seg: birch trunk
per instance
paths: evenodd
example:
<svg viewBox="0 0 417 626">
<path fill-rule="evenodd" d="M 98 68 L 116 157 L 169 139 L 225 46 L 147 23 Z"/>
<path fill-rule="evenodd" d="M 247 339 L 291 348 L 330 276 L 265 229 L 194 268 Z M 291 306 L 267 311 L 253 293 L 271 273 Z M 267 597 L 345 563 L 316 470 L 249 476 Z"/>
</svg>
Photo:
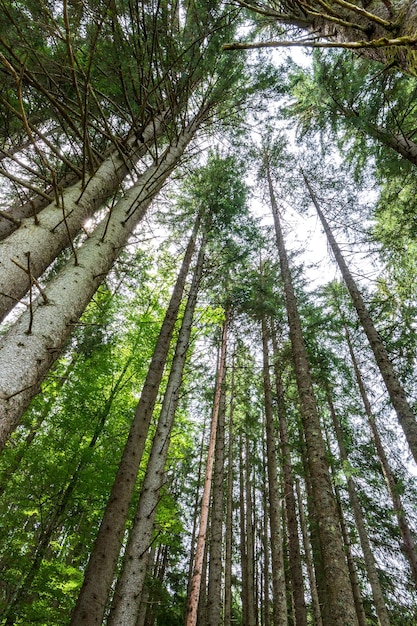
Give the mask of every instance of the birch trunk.
<svg viewBox="0 0 417 626">
<path fill-rule="evenodd" d="M 115 206 L 111 212 L 94 231 L 77 252 L 77 265 L 69 261 L 44 291 L 48 304 L 43 303 L 43 297 L 39 296 L 33 307 L 24 313 L 0 342 L 0 450 L 4 446 L 31 400 L 39 389 L 39 385 L 58 356 L 71 332 L 72 325 L 77 322 L 94 293 L 109 271 L 151 202 L 175 167 L 193 136 L 201 120 L 200 115 L 183 132 L 175 145 L 168 149 L 161 161 L 147 170 L 138 181 Z"/>
<path fill-rule="evenodd" d="M 281 521 L 282 517 L 277 461 L 276 437 L 272 409 L 272 394 L 269 370 L 269 349 L 268 345 L 269 335 L 266 322 L 262 317 L 263 376 L 263 380 L 265 404 L 266 437 L 269 503 L 271 550 L 273 605 L 273 626 L 286 626 L 288 622 L 283 546 L 283 537 Z"/>
<path fill-rule="evenodd" d="M 347 328 L 345 327 L 346 338 L 357 382 L 362 400 L 381 467 L 393 505 L 403 543 L 402 548 L 409 564 L 412 577 L 415 586 L 417 587 L 417 554 L 415 542 L 400 495 L 400 486 L 397 482 L 391 468 L 380 437 L 379 432 L 371 406 L 353 348 Z"/>
<path fill-rule="evenodd" d="M 138 616 L 147 568 L 149 546 L 151 545 L 155 518 L 161 489 L 165 481 L 165 467 L 170 441 L 171 430 L 173 426 L 192 327 L 193 318 L 204 261 L 204 242 L 200 250 L 189 295 L 185 309 L 159 419 L 154 437 L 133 525 L 125 552 L 123 564 L 114 595 L 113 607 L 107 622 L 108 626 L 135 626 Z"/>
<path fill-rule="evenodd" d="M 206 543 L 211 489 L 217 428 L 221 391 L 225 375 L 228 328 L 229 317 L 227 312 L 223 327 L 219 362 L 213 406 L 207 462 L 201 507 L 200 524 L 194 563 L 194 569 L 190 587 L 190 591 L 188 601 L 188 609 L 186 619 L 186 626 L 196 626 L 199 597 L 201 583 L 204 554 Z"/>
<path fill-rule="evenodd" d="M 326 459 L 326 453 L 313 388 L 306 350 L 302 333 L 300 320 L 287 257 L 270 171 L 267 163 L 267 176 L 277 241 L 290 332 L 290 336 L 294 360 L 296 378 L 300 401 L 300 408 L 306 444 L 308 467 L 311 482 L 324 568 L 330 620 L 326 626 L 357 626 L 357 621 L 353 598 L 343 546 L 343 541 L 338 520 L 337 511 Z"/>
<path fill-rule="evenodd" d="M 132 139 L 126 146 L 132 152 L 131 156 L 123 158 L 118 153 L 114 153 L 103 162 L 95 173 L 83 184 L 81 180 L 63 191 L 59 207 L 53 202 L 39 213 L 36 220 L 32 217 L 23 219 L 20 228 L 0 244 L 0 323 L 31 287 L 31 281 L 26 271 L 14 263 L 14 260 L 27 269 L 28 263 L 27 253 L 30 252 L 30 275 L 37 280 L 64 248 L 68 246 L 80 230 L 84 222 L 116 192 L 129 172 L 133 170 L 138 159 L 146 153 L 149 144 L 159 136 L 164 128 L 164 116 L 161 116 L 147 126 L 144 132 L 145 143 L 137 147 Z"/>
<path fill-rule="evenodd" d="M 405 392 L 393 367 L 381 338 L 376 329 L 361 295 L 330 228 L 321 210 L 314 192 L 308 180 L 304 174 L 304 179 L 311 198 L 315 207 L 340 270 L 365 333 L 367 337 L 382 377 L 384 381 L 392 404 L 396 412 L 400 424 L 403 430 L 414 459 L 417 464 L 417 422 L 413 410 L 408 401 Z"/>
<path fill-rule="evenodd" d="M 86 625 L 91 626 L 101 624 L 107 600 L 110 590 L 123 536 L 124 530 L 151 419 L 164 369 L 169 348 L 182 297 L 185 282 L 194 250 L 199 223 L 197 220 L 184 257 L 158 339 L 127 441 L 93 550 L 87 567 L 83 584 L 71 620 L 72 626 Z"/>
</svg>

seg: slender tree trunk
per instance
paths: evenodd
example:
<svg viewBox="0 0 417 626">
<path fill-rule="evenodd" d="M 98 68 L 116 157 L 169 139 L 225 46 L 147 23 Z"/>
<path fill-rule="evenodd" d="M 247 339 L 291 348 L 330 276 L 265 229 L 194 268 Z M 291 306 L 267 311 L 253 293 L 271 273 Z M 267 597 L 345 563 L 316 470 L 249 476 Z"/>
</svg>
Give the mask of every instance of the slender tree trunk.
<svg viewBox="0 0 417 626">
<path fill-rule="evenodd" d="M 204 241 L 199 253 L 189 294 L 185 309 L 159 419 L 154 437 L 133 525 L 125 552 L 123 564 L 114 595 L 113 606 L 108 622 L 108 626 L 135 626 L 138 614 L 147 567 L 148 549 L 151 544 L 155 518 L 161 489 L 165 481 L 165 467 L 173 424 L 178 403 L 181 384 L 191 333 L 193 318 L 204 261 Z"/>
<path fill-rule="evenodd" d="M 359 500 L 354 482 L 351 476 L 346 476 L 349 499 L 356 525 L 364 558 L 366 570 L 371 587 L 374 604 L 378 620 L 379 626 L 390 626 L 390 622 L 383 595 L 371 546 L 363 517 Z M 348 457 L 343 440 L 343 436 L 327 382 L 325 384 L 327 400 L 338 444 L 340 455 L 342 462 L 348 462 Z"/>
<path fill-rule="evenodd" d="M 320 604 L 317 588 L 316 579 L 314 571 L 312 554 L 308 534 L 307 525 L 304 512 L 304 507 L 302 499 L 300 485 L 298 480 L 296 480 L 296 488 L 300 521 L 300 526 L 303 542 L 305 558 L 309 582 L 310 584 L 310 590 L 312 601 L 313 617 L 315 626 L 323 626 L 323 623 L 321 615 Z"/>
<path fill-rule="evenodd" d="M 280 498 L 281 498 L 278 477 L 276 439 L 272 408 L 272 394 L 269 367 L 269 349 L 268 345 L 269 335 L 265 319 L 263 316 L 262 324 L 263 368 L 263 380 L 265 404 L 264 404 L 266 427 L 266 440 L 269 495 L 269 509 L 271 544 L 272 582 L 273 596 L 273 626 L 285 626 L 288 622 L 283 547 L 283 536 L 281 523 L 282 517 Z"/>
<path fill-rule="evenodd" d="M 369 122 L 362 119 L 358 112 L 352 108 L 343 106 L 341 103 L 336 102 L 337 110 L 347 119 L 352 120 L 355 127 L 360 131 L 364 132 L 381 143 L 399 154 L 414 165 L 417 165 L 417 144 L 413 141 L 402 134 L 395 133 L 375 124 Z"/>
<path fill-rule="evenodd" d="M 230 397 L 230 404 L 228 432 L 227 472 L 226 512 L 225 525 L 225 568 L 224 577 L 224 603 L 223 626 L 231 626 L 232 612 L 232 560 L 233 538 L 233 419 L 234 411 L 235 373 L 234 364 L 232 367 Z"/>
<path fill-rule="evenodd" d="M 191 538 L 191 544 L 187 582 L 187 599 L 190 594 L 194 563 L 195 553 L 195 549 L 198 526 L 200 495 L 200 486 L 202 482 L 203 460 L 204 448 L 204 444 L 206 436 L 206 419 L 204 419 L 203 429 L 201 435 L 200 452 L 198 468 L 198 474 L 196 482 L 195 498 L 193 510 L 193 526 Z M 185 615 L 184 620 L 185 622 Z"/>
<path fill-rule="evenodd" d="M 264 484 L 263 493 L 263 505 L 264 509 L 263 530 L 263 549 L 264 553 L 263 572 L 264 587 L 263 600 L 263 626 L 270 626 L 271 622 L 270 617 L 270 558 L 270 535 L 268 531 L 269 518 L 268 513 L 268 496 L 266 482 L 267 484 L 266 475 L 267 468 L 263 467 Z M 263 450 L 265 459 L 266 455 L 265 450 Z"/>
<path fill-rule="evenodd" d="M 241 572 L 241 593 L 242 615 L 242 624 L 248 624 L 248 606 L 249 602 L 248 597 L 248 563 L 247 540 L 247 519 L 245 507 L 245 495 L 244 472 L 243 447 L 243 436 L 241 430 L 239 438 L 239 502 L 240 524 L 240 550 Z"/>
<path fill-rule="evenodd" d="M 188 611 L 186 619 L 186 626 L 196 626 L 199 594 L 201 582 L 202 568 L 207 531 L 210 499 L 211 487 L 213 471 L 215 444 L 221 392 L 225 374 L 228 325 L 228 313 L 226 313 L 226 317 L 223 327 L 219 362 L 213 407 L 209 445 L 203 495 L 201 506 L 200 526 L 197 543 L 194 565 L 194 569 L 188 601 Z"/>
<path fill-rule="evenodd" d="M 225 382 L 224 380 L 222 387 L 219 410 L 215 451 L 215 459 L 213 475 L 212 498 L 210 521 L 210 554 L 207 599 L 207 624 L 211 626 L 221 626 L 222 620 L 222 562 L 223 530 L 224 492 L 223 486 L 225 477 L 224 472 L 225 425 L 226 395 Z"/>
<path fill-rule="evenodd" d="M 94 431 L 89 443 L 81 452 L 81 457 L 67 484 L 62 488 L 59 499 L 49 513 L 48 518 L 41 531 L 36 547 L 33 560 L 14 594 L 12 601 L 8 605 L 1 618 L 6 619 L 6 624 L 13 624 L 17 614 L 17 609 L 24 599 L 30 592 L 31 586 L 47 553 L 53 535 L 62 523 L 73 493 L 78 484 L 81 473 L 89 462 L 91 451 L 95 446 L 105 426 L 110 411 L 114 401 L 122 387 L 124 378 L 131 359 L 129 359 L 123 368 L 114 384 L 110 393 L 98 415 L 92 417 L 96 423 Z"/>
<path fill-rule="evenodd" d="M 326 581 L 330 620 L 328 626 L 357 626 L 357 621 L 353 598 L 343 546 L 343 541 L 338 520 L 337 511 L 326 459 L 326 451 L 322 435 L 320 421 L 316 405 L 306 349 L 303 338 L 300 320 L 289 267 L 269 166 L 267 164 L 267 175 L 277 240 L 290 332 L 290 336 L 294 359 L 295 371 L 300 400 L 300 406 L 306 445 L 308 465 L 316 513 Z"/>
<path fill-rule="evenodd" d="M 195 118 L 157 165 L 152 166 L 115 206 L 108 217 L 96 229 L 77 252 L 76 265 L 69 261 L 45 290 L 48 305 L 40 295 L 33 307 L 21 316 L 0 343 L 0 448 L 2 448 L 19 421 L 30 401 L 38 391 L 40 383 L 53 363 L 59 355 L 71 331 L 72 325 L 78 320 L 97 288 L 111 268 L 149 205 L 179 161 L 186 147 L 194 135 L 205 113 Z"/>
<path fill-rule="evenodd" d="M 356 564 L 355 564 L 351 548 L 351 544 L 342 506 L 339 487 L 335 484 L 335 493 L 340 523 L 342 531 L 350 577 L 358 621 L 359 626 L 367 626 L 367 621 L 362 599 L 361 591 L 359 581 Z"/>
<path fill-rule="evenodd" d="M 391 402 L 397 414 L 398 420 L 403 430 L 414 459 L 417 464 L 417 422 L 413 410 L 408 401 L 405 392 L 393 367 L 381 338 L 376 329 L 361 295 L 332 233 L 328 223 L 321 210 L 316 197 L 308 179 L 304 176 L 305 183 L 322 224 L 336 260 L 339 267 L 355 308 L 375 357 L 376 362 L 386 386 Z"/>
<path fill-rule="evenodd" d="M 153 142 L 161 134 L 164 127 L 164 114 L 146 126 L 144 133 L 145 142 L 138 147 L 135 140 L 129 140 L 127 149 L 132 151 L 131 156 L 122 158 L 116 153 L 107 158 L 85 184 L 80 181 L 64 190 L 58 208 L 55 201 L 41 211 L 35 221 L 32 216 L 23 219 L 20 228 L 0 244 L 0 322 L 31 287 L 31 281 L 25 270 L 28 266 L 27 254 L 30 253 L 30 275 L 36 279 L 45 271 L 63 249 L 67 247 L 80 230 L 84 222 L 110 197 L 118 191 L 121 182 L 134 167 L 138 159 L 146 153 L 149 143 Z M 14 261 L 18 262 L 24 269 L 16 265 Z"/>
<path fill-rule="evenodd" d="M 291 464 L 291 453 L 287 425 L 284 394 L 279 366 L 276 334 L 273 329 L 272 336 L 274 356 L 274 364 L 275 384 L 280 434 L 282 471 L 284 483 L 284 495 L 286 510 L 289 551 L 289 563 L 295 618 L 295 626 L 307 626 L 307 618 L 304 591 L 304 586 L 299 536 L 294 488 L 293 474 Z"/>
<path fill-rule="evenodd" d="M 345 330 L 346 338 L 360 393 L 365 410 L 375 446 L 382 470 L 393 505 L 403 543 L 402 547 L 408 562 L 414 584 L 417 588 L 417 552 L 413 534 L 410 528 L 400 495 L 400 487 L 393 474 L 383 446 L 365 387 L 355 355 L 348 330 L 345 325 Z"/>
<path fill-rule="evenodd" d="M 87 568 L 83 584 L 71 620 L 71 626 L 87 625 L 91 626 L 101 624 L 119 553 L 129 509 L 136 482 L 137 475 L 152 415 L 165 365 L 174 327 L 182 297 L 185 282 L 193 254 L 199 224 L 197 220 L 175 285 L 155 349 L 120 464 L 92 553 Z"/>
<path fill-rule="evenodd" d="M 256 595 L 255 576 L 255 563 L 254 540 L 253 503 L 251 485 L 252 487 L 251 474 L 251 458 L 248 435 L 246 433 L 245 440 L 244 469 L 244 483 L 246 507 L 246 555 L 247 561 L 246 570 L 247 582 L 246 586 L 247 590 L 247 626 L 256 626 L 255 593 Z"/>
</svg>

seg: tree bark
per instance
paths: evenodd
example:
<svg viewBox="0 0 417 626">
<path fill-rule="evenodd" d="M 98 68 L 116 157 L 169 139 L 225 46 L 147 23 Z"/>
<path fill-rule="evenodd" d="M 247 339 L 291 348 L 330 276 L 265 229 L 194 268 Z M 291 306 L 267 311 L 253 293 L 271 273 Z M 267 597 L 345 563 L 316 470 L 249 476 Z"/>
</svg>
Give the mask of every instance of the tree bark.
<svg viewBox="0 0 417 626">
<path fill-rule="evenodd" d="M 214 469 L 213 474 L 212 497 L 210 520 L 210 553 L 207 598 L 207 623 L 211 626 L 221 626 L 223 602 L 222 593 L 222 557 L 223 535 L 224 486 L 225 424 L 226 397 L 225 380 L 222 386 L 220 401 L 216 440 Z"/>
<path fill-rule="evenodd" d="M 286 411 L 284 393 L 279 365 L 276 333 L 272 328 L 272 336 L 274 359 L 274 369 L 276 396 L 279 424 L 281 452 L 281 461 L 284 486 L 284 495 L 286 511 L 289 552 L 289 563 L 295 619 L 295 626 L 307 626 L 307 618 L 304 591 L 304 586 L 296 506 L 294 491 L 293 471 L 291 465 L 291 452 L 287 426 Z"/>
<path fill-rule="evenodd" d="M 42 295 L 17 321 L 0 343 L 0 449 L 4 446 L 31 400 L 38 391 L 40 383 L 60 353 L 71 332 L 72 325 L 76 323 L 101 282 L 113 265 L 149 205 L 177 164 L 203 118 L 205 113 L 198 115 L 161 159 L 160 163 L 149 168 L 133 188 L 129 190 L 77 252 L 77 265 L 69 261 L 44 291 L 48 301 L 44 304 Z"/>
<path fill-rule="evenodd" d="M 245 517 L 246 539 L 246 569 L 247 611 L 247 626 L 256 626 L 256 609 L 255 611 L 256 599 L 255 568 L 254 535 L 253 506 L 252 488 L 251 471 L 252 467 L 249 443 L 249 438 L 246 432 L 245 441 L 244 464 L 243 468 L 244 474 L 244 489 L 246 506 Z"/>
<path fill-rule="evenodd" d="M 362 598 L 358 575 L 357 568 L 353 557 L 349 535 L 341 502 L 339 486 L 335 485 L 335 493 L 339 517 L 345 548 L 345 549 L 352 589 L 359 626 L 367 626 L 367 621 Z"/>
<path fill-rule="evenodd" d="M 29 217 L 23 219 L 20 228 L 0 244 L 0 323 L 32 286 L 27 273 L 13 262 L 18 262 L 20 266 L 27 268 L 27 254 L 30 253 L 30 272 L 32 277 L 36 279 L 44 272 L 60 253 L 65 248 L 73 241 L 85 221 L 98 209 L 103 206 L 104 202 L 118 190 L 121 182 L 134 167 L 139 158 L 145 154 L 148 148 L 148 144 L 157 139 L 164 129 L 164 114 L 148 124 L 144 132 L 145 143 L 137 147 L 135 138 L 127 142 L 127 150 L 131 150 L 131 156 L 122 158 L 118 153 L 114 153 L 103 162 L 98 169 L 83 186 L 82 180 L 63 190 L 59 207 L 53 202 L 39 213 L 36 219 Z M 140 176 L 136 188 L 140 183 Z"/>
<path fill-rule="evenodd" d="M 248 563 L 247 540 L 247 530 L 246 526 L 247 520 L 245 501 L 244 465 L 243 452 L 243 436 L 241 430 L 239 438 L 239 500 L 240 534 L 240 550 L 241 572 L 241 594 L 242 616 L 242 624 L 248 624 L 248 606 L 249 602 L 248 589 Z"/>
<path fill-rule="evenodd" d="M 354 482 L 351 476 L 346 476 L 349 499 L 360 541 L 369 582 L 371 586 L 372 593 L 379 626 L 390 626 L 390 621 L 385 603 L 373 553 L 363 517 L 359 500 Z M 332 420 L 342 462 L 348 462 L 348 457 L 344 443 L 340 423 L 336 413 L 328 385 L 326 381 L 325 386 L 327 400 Z"/>
<path fill-rule="evenodd" d="M 179 273 L 161 329 L 128 438 L 93 550 L 87 567 L 83 584 L 71 620 L 71 626 L 87 625 L 92 626 L 101 624 L 119 553 L 129 509 L 134 489 L 154 406 L 156 401 L 177 316 L 182 297 L 185 282 L 194 250 L 199 221 L 197 220 Z"/>
<path fill-rule="evenodd" d="M 345 325 L 345 333 L 350 355 L 354 369 L 355 375 L 375 446 L 387 487 L 389 493 L 392 500 L 394 510 L 403 542 L 402 548 L 409 564 L 410 570 L 414 584 L 417 588 L 417 552 L 413 534 L 409 525 L 399 492 L 400 488 L 392 471 L 381 440 L 375 419 L 353 348 L 348 330 Z"/>
<path fill-rule="evenodd" d="M 220 353 L 212 415 L 209 445 L 203 494 L 201 506 L 200 524 L 194 563 L 194 568 L 188 601 L 188 609 L 186 619 L 186 626 L 196 626 L 199 596 L 201 582 L 202 570 L 207 531 L 211 488 L 212 481 L 215 447 L 221 391 L 225 375 L 228 328 L 229 322 L 229 313 L 226 311 L 226 318 L 223 325 Z"/>
<path fill-rule="evenodd" d="M 125 552 L 122 569 L 115 590 L 112 609 L 107 624 L 111 626 L 135 626 L 138 615 L 148 562 L 148 549 L 151 544 L 155 518 L 161 489 L 165 481 L 165 467 L 170 441 L 171 430 L 173 426 L 192 327 L 193 318 L 204 261 L 204 243 L 203 241 L 194 272 L 193 279 L 183 317 L 156 431 L 154 437 L 134 521 Z"/>
<path fill-rule="evenodd" d="M 285 42 L 281 41 L 263 42 L 252 44 L 225 44 L 224 49 L 279 47 L 284 45 L 306 45 L 312 47 L 346 47 L 365 57 L 399 68 L 404 72 L 417 75 L 417 61 L 414 48 L 416 43 L 417 19 L 415 4 L 407 0 L 403 0 L 396 4 L 379 0 L 370 6 L 344 2 L 335 3 L 334 8 L 315 0 L 296 0 L 292 2 L 286 0 L 278 5 L 268 0 L 257 2 L 255 6 L 246 0 L 235 0 L 238 4 L 257 13 L 264 14 L 280 23 L 303 29 L 311 34 L 310 38 L 303 36 L 298 44 L 296 38 Z M 327 42 L 319 41 L 326 38 Z"/>
<path fill-rule="evenodd" d="M 267 466 L 268 473 L 269 507 L 271 550 L 273 605 L 273 626 L 286 626 L 288 622 L 283 546 L 281 498 L 278 477 L 276 437 L 272 408 L 272 394 L 269 367 L 269 349 L 268 345 L 269 334 L 264 316 L 261 321 L 262 331 L 263 367 L 264 405 L 266 429 Z"/>
<path fill-rule="evenodd" d="M 227 480 L 226 503 L 225 534 L 225 547 L 224 600 L 223 626 L 231 626 L 232 612 L 232 561 L 233 539 L 233 417 L 234 413 L 235 373 L 234 365 L 233 363 L 231 377 L 230 404 L 227 447 L 228 445 L 227 460 Z"/>
<path fill-rule="evenodd" d="M 300 520 L 300 526 L 304 549 L 304 553 L 310 587 L 310 591 L 312 600 L 313 617 L 315 626 L 323 626 L 323 623 L 321 615 L 320 604 L 313 564 L 310 542 L 309 542 L 307 526 L 299 481 L 296 479 L 296 489 L 298 504 L 298 508 Z"/>
<path fill-rule="evenodd" d="M 357 313 L 369 342 L 382 377 L 384 381 L 392 404 L 396 412 L 400 424 L 403 430 L 414 459 L 417 464 L 417 422 L 413 410 L 408 401 L 405 392 L 393 367 L 381 338 L 376 329 L 361 295 L 340 250 L 327 221 L 322 213 L 315 194 L 308 180 L 304 174 L 304 179 L 310 195 L 319 217 L 336 260 L 339 267 Z"/>
<path fill-rule="evenodd" d="M 302 333 L 300 320 L 287 257 L 269 166 L 266 161 L 268 183 L 273 214 L 286 304 L 299 398 L 302 421 L 306 444 L 308 467 L 312 488 L 323 560 L 330 619 L 328 626 L 357 626 L 357 621 L 353 598 L 343 546 L 343 541 L 338 520 L 337 511 L 326 459 L 326 451 L 322 435 L 320 421 L 317 409 L 307 355 Z"/>
</svg>

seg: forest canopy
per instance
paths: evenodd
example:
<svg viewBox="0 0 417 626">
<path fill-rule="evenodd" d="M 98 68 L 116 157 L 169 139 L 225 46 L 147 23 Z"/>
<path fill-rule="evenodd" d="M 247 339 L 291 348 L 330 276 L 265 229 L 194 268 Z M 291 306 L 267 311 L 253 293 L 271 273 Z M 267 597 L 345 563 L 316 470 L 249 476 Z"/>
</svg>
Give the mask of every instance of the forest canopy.
<svg viewBox="0 0 417 626">
<path fill-rule="evenodd" d="M 416 417 L 417 279 L 416 246 L 417 21 L 414 2 L 323 0 L 145 1 L 129 0 L 0 1 L 0 625 L 232 626 L 412 626 L 417 623 L 417 422 Z"/>
</svg>

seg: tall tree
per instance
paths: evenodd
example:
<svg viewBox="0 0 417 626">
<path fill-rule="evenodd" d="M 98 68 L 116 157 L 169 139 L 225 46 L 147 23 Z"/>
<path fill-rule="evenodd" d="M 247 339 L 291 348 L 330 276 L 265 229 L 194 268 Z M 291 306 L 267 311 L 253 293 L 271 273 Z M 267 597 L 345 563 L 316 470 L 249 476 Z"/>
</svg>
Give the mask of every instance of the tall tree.
<svg viewBox="0 0 417 626">
<path fill-rule="evenodd" d="M 326 458 L 326 453 L 312 382 L 306 349 L 302 333 L 300 319 L 281 227 L 279 213 L 274 191 L 270 166 L 266 153 L 264 163 L 273 215 L 285 297 L 295 369 L 306 446 L 308 466 L 314 500 L 324 568 L 330 624 L 347 626 L 347 624 L 357 625 L 357 621 L 353 598 L 343 547 L 343 543 Z"/>
<path fill-rule="evenodd" d="M 148 552 L 151 543 L 157 507 L 165 477 L 164 471 L 170 442 L 170 436 L 178 403 L 181 384 L 191 334 L 194 311 L 203 268 L 205 250 L 203 241 L 200 249 L 189 294 L 183 316 L 162 406 L 148 461 L 133 525 L 125 551 L 122 569 L 115 589 L 112 610 L 107 622 L 109 626 L 120 624 L 135 626 L 138 615 L 147 568 Z"/>
<path fill-rule="evenodd" d="M 407 399 L 406 394 L 394 369 L 386 349 L 377 331 L 361 294 L 346 263 L 327 221 L 318 203 L 317 198 L 307 177 L 303 176 L 311 198 L 315 207 L 340 270 L 372 350 L 381 375 L 384 381 L 392 404 L 397 414 L 398 420 L 403 430 L 415 461 L 417 462 L 417 421 L 412 408 Z"/>
<path fill-rule="evenodd" d="M 210 501 L 211 486 L 213 477 L 213 471 L 216 436 L 221 394 L 225 373 L 228 330 L 230 313 L 226 311 L 226 317 L 223 324 L 222 335 L 219 353 L 219 357 L 213 406 L 211 422 L 209 443 L 203 493 L 201 505 L 201 511 L 197 545 L 195 554 L 193 574 L 191 582 L 188 600 L 188 607 L 186 621 L 186 626 L 195 626 L 197 622 L 198 601 L 200 590 L 204 552 L 206 544 Z"/>
<path fill-rule="evenodd" d="M 271 321 L 271 335 L 273 348 L 274 366 L 274 375 L 280 438 L 281 462 L 284 486 L 284 496 L 286 511 L 288 541 L 289 547 L 289 565 L 296 626 L 306 626 L 307 620 L 301 557 L 299 535 L 294 488 L 293 472 L 291 464 L 291 449 L 287 424 L 287 416 L 279 357 L 276 332 Z"/>
<path fill-rule="evenodd" d="M 273 594 L 273 625 L 277 626 L 281 624 L 285 626 L 288 622 L 284 562 L 281 497 L 279 483 L 277 457 L 277 440 L 272 409 L 272 392 L 270 374 L 269 345 L 269 334 L 265 318 L 262 318 L 263 377 L 265 400 L 266 439 L 269 495 L 269 510 L 271 545 L 272 584 Z"/>
<path fill-rule="evenodd" d="M 198 115 L 179 138 L 175 145 L 166 151 L 159 163 L 149 168 L 134 187 L 130 189 L 84 243 L 79 250 L 75 251 L 73 257 L 48 285 L 38 298 L 18 320 L 3 339 L 0 348 L 0 369 L 5 372 L 2 376 L 0 395 L 0 446 L 4 446 L 10 434 L 17 425 L 22 414 L 37 391 L 49 368 L 59 355 L 70 333 L 72 325 L 76 322 L 126 244 L 131 233 L 144 214 L 150 203 L 176 165 L 208 110 L 204 107 L 204 115 Z"/>
<path fill-rule="evenodd" d="M 71 624 L 97 624 L 102 621 L 120 549 L 132 497 L 150 423 L 165 365 L 174 328 L 182 298 L 184 286 L 195 247 L 200 222 L 197 218 L 178 276 L 151 361 L 123 454 L 96 540 L 85 574 L 84 581 L 71 620 Z"/>
</svg>

